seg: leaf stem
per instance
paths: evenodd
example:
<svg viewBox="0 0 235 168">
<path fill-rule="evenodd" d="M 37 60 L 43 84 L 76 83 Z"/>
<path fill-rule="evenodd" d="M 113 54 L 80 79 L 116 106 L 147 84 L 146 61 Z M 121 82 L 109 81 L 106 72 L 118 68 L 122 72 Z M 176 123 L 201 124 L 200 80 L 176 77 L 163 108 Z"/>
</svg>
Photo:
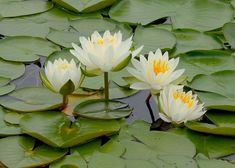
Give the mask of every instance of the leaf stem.
<svg viewBox="0 0 235 168">
<path fill-rule="evenodd" d="M 104 72 L 104 88 L 105 100 L 109 100 L 109 85 L 108 72 Z"/>
</svg>

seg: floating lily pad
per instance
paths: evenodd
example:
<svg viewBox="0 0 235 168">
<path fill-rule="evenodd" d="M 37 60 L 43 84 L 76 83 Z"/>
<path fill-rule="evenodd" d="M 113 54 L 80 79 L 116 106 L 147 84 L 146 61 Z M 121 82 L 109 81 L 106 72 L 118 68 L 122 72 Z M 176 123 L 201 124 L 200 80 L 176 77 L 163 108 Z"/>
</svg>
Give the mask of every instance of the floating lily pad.
<svg viewBox="0 0 235 168">
<path fill-rule="evenodd" d="M 235 23 L 228 23 L 224 25 L 223 30 L 224 35 L 227 41 L 232 47 L 233 48 L 235 48 Z"/>
<path fill-rule="evenodd" d="M 72 48 L 72 43 L 80 43 L 79 38 L 80 36 L 78 32 L 61 31 L 55 30 L 51 30 L 49 34 L 47 35 L 47 39 L 63 47 L 68 48 Z"/>
<path fill-rule="evenodd" d="M 6 108 L 15 111 L 23 112 L 42 111 L 59 108 L 62 102 L 62 98 L 61 95 L 52 92 L 44 88 L 36 88 L 30 87 L 32 88 L 25 88 L 17 90 L 13 92 L 7 96 L 3 97 L 0 98 L 0 104 Z"/>
<path fill-rule="evenodd" d="M 145 46 L 141 52 L 142 54 L 146 54 L 150 51 L 151 51 L 155 52 L 157 48 L 164 49 L 171 49 L 175 46 L 176 42 L 176 38 L 175 37 L 172 33 L 167 30 L 162 29 L 155 27 L 147 27 L 145 28 L 139 25 L 135 31 L 135 34 L 133 40 L 136 47 L 137 48 L 143 45 Z"/>
<path fill-rule="evenodd" d="M 10 79 L 8 78 L 0 77 L 0 87 L 7 85 L 10 81 Z"/>
<path fill-rule="evenodd" d="M 93 154 L 95 151 L 99 151 L 99 150 L 101 146 L 101 140 L 102 139 L 98 138 L 94 140 L 84 144 L 76 146 L 71 148 L 71 153 L 76 153 L 78 152 L 88 163 L 90 159 L 90 158 Z"/>
<path fill-rule="evenodd" d="M 185 70 L 185 74 L 188 76 L 187 80 L 190 81 L 197 75 L 202 74 L 209 75 L 215 72 L 221 71 L 224 70 L 235 70 L 234 61 L 235 63 L 235 56 L 230 54 L 230 52 L 218 50 L 211 50 L 207 51 L 196 51 L 190 52 L 186 54 L 178 55 L 180 56 L 179 69 L 182 68 L 186 69 Z"/>
<path fill-rule="evenodd" d="M 4 121 L 8 123 L 18 125 L 20 121 L 20 120 L 23 116 L 22 112 L 21 114 L 13 111 L 7 111 L 4 117 Z"/>
<path fill-rule="evenodd" d="M 75 152 L 70 155 L 67 155 L 62 159 L 51 164 L 50 167 L 51 168 L 67 168 L 65 167 L 70 168 L 87 168 L 87 165 L 85 161 L 78 152 Z"/>
<path fill-rule="evenodd" d="M 206 109 L 213 109 L 224 110 L 228 111 L 235 112 L 235 98 L 229 98 L 219 94 L 208 92 L 196 92 L 202 102 L 206 104 L 204 105 L 208 108 Z"/>
<path fill-rule="evenodd" d="M 132 34 L 132 29 L 127 25 L 120 23 L 114 21 L 110 19 L 80 19 L 72 21 L 71 22 L 71 26 L 75 28 L 82 36 L 89 36 L 95 31 L 97 31 L 101 33 L 106 32 L 104 31 L 109 30 L 113 33 L 116 32 L 121 31 L 123 35 L 123 39 L 129 38 Z"/>
<path fill-rule="evenodd" d="M 218 135 L 231 136 L 235 136 L 235 127 L 225 126 L 218 126 L 214 124 L 205 123 L 201 122 L 191 121 L 193 122 L 188 122 L 185 124 L 187 128 L 191 129 L 192 130 L 204 133 L 208 133 Z"/>
<path fill-rule="evenodd" d="M 6 166 L 10 168 L 35 167 L 37 167 L 47 165 L 52 162 L 61 158 L 67 153 L 67 150 L 58 149 L 50 147 L 45 145 L 35 146 L 35 139 L 25 136 L 12 136 L 14 137 L 9 137 L 1 139 L 0 140 L 0 149 L 1 147 L 0 155 L 0 159 L 2 163 Z"/>
<path fill-rule="evenodd" d="M 235 98 L 234 86 L 235 84 L 235 71 L 229 70 L 225 71 L 222 71 L 216 72 L 210 75 L 199 75 L 193 79 L 191 83 L 190 82 L 190 87 L 195 89 L 197 90 L 211 92 L 216 93 L 229 98 Z"/>
<path fill-rule="evenodd" d="M 111 8 L 109 14 L 111 18 L 120 22 L 127 22 L 133 24 L 141 23 L 142 25 L 146 25 L 158 19 L 164 18 L 170 16 L 172 23 L 174 29 L 182 28 L 197 29 L 195 30 L 205 31 L 212 30 L 221 27 L 226 23 L 230 21 L 233 17 L 233 10 L 232 6 L 228 3 L 222 1 L 200 0 L 180 0 L 176 1 L 172 0 L 155 0 L 146 2 L 145 0 L 122 0 Z M 213 16 L 220 16 L 220 19 L 218 19 Z"/>
<path fill-rule="evenodd" d="M 55 112 L 43 112 L 37 113 L 26 114 L 21 120 L 20 124 L 23 132 L 32 136 L 40 140 L 49 145 L 56 147 L 60 147 L 64 148 L 73 146 L 91 141 L 91 140 L 104 135 L 108 135 L 112 134 L 116 132 L 120 129 L 118 122 L 113 120 L 111 121 L 91 120 L 79 118 L 76 122 L 72 123 L 68 117 L 61 113 Z"/>
<path fill-rule="evenodd" d="M 15 85 L 13 84 L 10 84 L 0 87 L 0 96 L 6 95 L 7 94 L 13 91 L 14 89 L 15 91 Z"/>
<path fill-rule="evenodd" d="M 176 37 L 177 41 L 176 47 L 173 53 L 173 55 L 177 55 L 181 53 L 184 53 L 195 50 L 206 50 L 219 49 L 223 48 L 223 45 L 221 41 L 216 37 L 208 34 L 193 30 L 181 29 L 179 30 L 174 30 L 173 32 Z"/>
<path fill-rule="evenodd" d="M 234 143 L 234 139 L 233 137 L 229 137 L 216 135 L 210 135 L 202 133 L 196 132 L 198 131 L 193 131 L 189 129 L 185 128 L 185 129 L 178 128 L 178 129 L 173 128 L 175 129 L 171 129 L 170 132 L 172 132 L 182 136 L 186 137 L 193 142 L 196 147 L 197 151 L 197 153 L 201 153 L 210 158 L 218 158 L 230 155 L 235 153 Z"/>
<path fill-rule="evenodd" d="M 208 158 L 202 157 L 198 157 L 198 155 L 196 159 L 199 167 L 200 168 L 208 168 L 212 167 L 217 168 L 233 168 L 234 166 L 235 165 L 226 161 L 220 160 L 214 160 L 216 159 L 209 160 Z"/>
<path fill-rule="evenodd" d="M 12 80 L 17 78 L 23 75 L 25 71 L 25 67 L 24 64 L 21 63 L 11 62 L 0 59 L 0 77 L 8 78 Z"/>
<path fill-rule="evenodd" d="M 15 17 L 19 16 L 30 15 L 43 12 L 48 10 L 52 8 L 54 4 L 45 0 L 37 1 L 39 0 L 32 0 L 28 1 L 22 0 L 10 0 L 4 1 L 6 0 L 1 0 L 0 3 L 0 16 L 5 17 Z"/>
<path fill-rule="evenodd" d="M 118 157 L 116 157 L 112 155 L 102 153 L 98 152 L 96 153 L 92 156 L 88 165 L 89 168 L 111 168 L 109 167 L 118 168 L 126 168 L 124 161 L 124 160 Z"/>
<path fill-rule="evenodd" d="M 21 131 L 19 126 L 9 124 L 4 121 L 4 118 L 6 114 L 4 111 L 4 110 L 1 106 L 0 108 L 0 137 L 4 136 L 15 135 L 21 134 Z"/>
<path fill-rule="evenodd" d="M 0 57 L 6 60 L 10 61 L 25 62 L 34 61 L 38 59 L 39 59 L 38 55 L 47 56 L 56 51 L 60 50 L 60 48 L 52 43 L 43 39 L 30 37 L 10 37 L 0 41 L 0 49 L 1 47 L 0 53 Z"/>
<path fill-rule="evenodd" d="M 139 134 L 141 133 L 133 135 L 138 139 L 136 140 L 138 140 L 145 144 L 153 150 L 154 150 L 160 154 L 163 153 L 174 155 L 176 155 L 180 154 L 185 156 L 189 156 L 193 157 L 195 155 L 196 151 L 194 144 L 192 144 L 192 142 L 187 139 L 171 133 L 163 132 L 155 132 L 157 131 L 153 132 Z M 179 146 L 176 144 L 184 144 L 183 146 Z M 174 141 L 171 140 L 175 139 L 174 140 Z"/>
<path fill-rule="evenodd" d="M 85 101 L 76 106 L 74 110 L 74 114 L 80 116 L 88 118 L 101 119 L 106 119 L 106 120 L 123 118 L 124 117 L 129 116 L 133 109 L 127 104 L 126 103 L 114 100 L 108 100 L 98 99 L 96 100 L 91 100 Z"/>
<path fill-rule="evenodd" d="M 85 0 L 81 1 L 73 0 L 68 1 L 66 0 L 54 0 L 52 1 L 60 5 L 65 8 L 75 12 L 89 12 L 96 11 L 100 9 L 104 8 L 113 4 L 116 0 Z"/>
</svg>

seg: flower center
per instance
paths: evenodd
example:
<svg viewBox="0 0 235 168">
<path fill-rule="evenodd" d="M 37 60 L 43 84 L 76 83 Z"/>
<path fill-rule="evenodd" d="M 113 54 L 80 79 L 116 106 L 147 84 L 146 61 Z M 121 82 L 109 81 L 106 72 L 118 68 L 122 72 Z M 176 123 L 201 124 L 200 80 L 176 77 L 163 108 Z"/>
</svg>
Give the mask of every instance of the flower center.
<svg viewBox="0 0 235 168">
<path fill-rule="evenodd" d="M 175 100 L 180 99 L 182 103 L 186 104 L 188 108 L 190 108 L 195 104 L 195 100 L 193 99 L 192 95 L 188 95 L 184 92 L 180 91 L 176 91 L 173 93 L 173 97 Z"/>
<path fill-rule="evenodd" d="M 111 44 L 115 44 L 116 40 L 116 37 L 115 39 L 112 35 L 109 39 L 109 43 Z"/>
<path fill-rule="evenodd" d="M 170 66 L 169 66 L 167 61 L 162 60 L 158 59 L 160 60 L 155 60 L 153 64 L 153 68 L 154 72 L 156 75 L 160 73 L 164 73 L 168 71 L 170 68 Z"/>
<path fill-rule="evenodd" d="M 66 63 L 61 63 L 63 64 L 59 64 L 58 67 L 59 69 L 64 70 L 68 69 L 72 66 L 70 64 Z"/>
<path fill-rule="evenodd" d="M 97 39 L 96 43 L 99 45 L 102 45 L 100 46 L 104 45 L 104 40 L 102 38 L 98 38 L 100 39 Z"/>
</svg>

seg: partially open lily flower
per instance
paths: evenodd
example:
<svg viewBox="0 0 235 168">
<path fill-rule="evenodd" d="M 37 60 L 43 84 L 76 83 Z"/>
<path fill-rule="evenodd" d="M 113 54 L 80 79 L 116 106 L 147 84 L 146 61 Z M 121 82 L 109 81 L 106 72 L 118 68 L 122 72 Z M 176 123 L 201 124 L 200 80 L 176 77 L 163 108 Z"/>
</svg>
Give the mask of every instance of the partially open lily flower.
<svg viewBox="0 0 235 168">
<path fill-rule="evenodd" d="M 70 60 L 72 61 L 66 61 L 68 60 L 59 58 L 52 63 L 53 62 L 49 61 L 48 62 L 45 67 L 45 72 L 47 79 L 50 83 L 55 91 L 60 92 L 60 90 L 69 80 L 72 81 L 73 84 L 75 89 L 78 88 L 80 80 L 81 75 L 80 64 L 78 67 L 73 59 Z"/>
<path fill-rule="evenodd" d="M 175 70 L 179 62 L 179 58 L 174 59 L 176 58 L 169 59 L 168 54 L 168 52 L 165 52 L 162 56 L 162 52 L 159 48 L 155 53 L 149 51 L 148 58 L 147 60 L 143 55 L 140 55 L 140 61 L 134 58 L 131 60 L 134 67 L 135 68 L 128 67 L 128 71 L 135 77 L 140 81 L 135 83 L 130 86 L 130 87 L 137 90 L 141 90 L 150 89 L 156 92 L 158 92 L 166 86 L 170 84 L 174 81 L 178 79 L 184 72 L 184 69 L 176 70 Z"/>
<path fill-rule="evenodd" d="M 166 87 L 160 92 L 159 102 L 160 108 L 161 110 L 159 114 L 161 119 L 167 122 L 171 122 L 177 124 L 186 123 L 187 121 L 196 120 L 200 118 L 206 112 L 203 104 L 199 102 L 196 95 L 191 93 L 193 92 L 192 91 L 186 92 L 183 91 L 183 86 L 181 85 L 170 85 Z"/>
<path fill-rule="evenodd" d="M 86 66 L 86 70 L 91 72 L 92 71 L 101 71 L 103 72 L 116 71 L 120 70 L 126 66 L 129 62 L 132 56 L 130 55 L 135 56 L 141 51 L 142 47 L 141 47 L 134 51 L 131 51 L 132 43 L 132 37 L 129 38 L 123 41 L 122 37 L 122 33 L 120 31 L 117 33 L 111 34 L 110 31 L 105 31 L 105 32 L 102 37 L 96 30 L 91 36 L 91 37 L 86 38 L 84 37 L 80 37 L 80 39 L 81 47 L 73 43 L 72 44 L 72 45 L 74 49 L 70 50 L 71 53 L 78 58 L 78 59 L 82 64 Z"/>
</svg>

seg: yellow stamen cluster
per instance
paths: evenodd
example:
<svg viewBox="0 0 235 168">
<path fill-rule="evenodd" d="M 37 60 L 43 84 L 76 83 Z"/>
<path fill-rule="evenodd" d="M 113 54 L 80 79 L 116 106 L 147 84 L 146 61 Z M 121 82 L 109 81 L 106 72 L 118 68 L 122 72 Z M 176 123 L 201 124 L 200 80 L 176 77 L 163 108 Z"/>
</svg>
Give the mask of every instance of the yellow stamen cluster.
<svg viewBox="0 0 235 168">
<path fill-rule="evenodd" d="M 102 38 L 98 38 L 100 39 L 97 39 L 96 43 L 99 45 L 104 45 L 104 40 Z"/>
<path fill-rule="evenodd" d="M 109 38 L 109 43 L 112 44 L 114 44 L 116 42 L 116 38 L 112 36 Z"/>
<path fill-rule="evenodd" d="M 64 70 L 68 69 L 72 66 L 71 65 L 66 63 L 61 63 L 63 64 L 59 64 L 58 67 L 59 69 Z"/>
<path fill-rule="evenodd" d="M 182 91 L 177 91 L 173 93 L 173 97 L 176 101 L 176 99 L 180 99 L 181 101 L 182 102 L 187 105 L 188 108 L 190 108 L 195 104 L 195 100 L 193 99 L 192 95 L 189 95 Z"/>
<path fill-rule="evenodd" d="M 164 73 L 168 71 L 170 69 L 170 65 L 169 67 L 168 62 L 160 59 L 159 60 L 155 60 L 153 64 L 153 68 L 154 72 L 156 75 L 160 73 Z"/>
</svg>

